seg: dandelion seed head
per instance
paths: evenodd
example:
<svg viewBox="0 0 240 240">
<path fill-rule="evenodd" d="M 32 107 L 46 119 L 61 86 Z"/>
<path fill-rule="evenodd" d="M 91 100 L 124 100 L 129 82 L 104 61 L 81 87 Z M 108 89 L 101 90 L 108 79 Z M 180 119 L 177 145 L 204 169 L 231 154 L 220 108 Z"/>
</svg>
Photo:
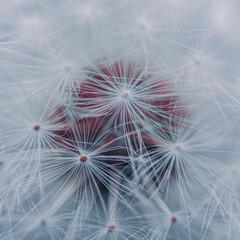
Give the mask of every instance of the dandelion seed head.
<svg viewBox="0 0 240 240">
<path fill-rule="evenodd" d="M 46 221 L 43 217 L 41 220 L 41 226 L 45 226 L 46 225 Z"/>
<path fill-rule="evenodd" d="M 47 21 L 43 17 L 36 15 L 25 16 L 24 19 L 20 20 L 19 29 L 20 30 L 19 35 L 21 32 L 21 37 L 28 41 L 39 41 L 39 38 L 43 38 L 44 36 L 44 34 L 46 34 L 48 29 L 47 25 Z"/>
<path fill-rule="evenodd" d="M 225 32 L 229 29 L 230 25 L 230 23 L 227 19 L 229 18 L 232 11 L 231 7 L 233 7 L 229 4 L 230 2 L 219 1 L 219 3 L 215 9 L 212 19 L 213 23 L 218 30 Z"/>
<path fill-rule="evenodd" d="M 35 124 L 37 125 L 34 125 L 33 129 L 36 131 L 40 130 L 40 128 L 41 128 L 39 124 Z"/>
<path fill-rule="evenodd" d="M 174 150 L 178 151 L 182 150 L 182 145 L 178 143 L 176 145 L 175 143 Z"/>
<path fill-rule="evenodd" d="M 81 8 L 79 12 L 84 16 L 87 17 L 91 16 L 91 15 L 93 12 L 93 6 L 89 4 L 84 4 L 86 5 L 81 6 Z"/>
<path fill-rule="evenodd" d="M 178 143 L 174 142 L 176 143 L 171 143 L 165 147 L 163 147 L 167 149 L 165 150 L 168 151 L 172 153 L 173 154 L 177 154 L 183 151 L 183 143 L 177 142 Z"/>
<path fill-rule="evenodd" d="M 110 232 L 114 230 L 115 229 L 115 225 L 113 224 L 109 224 L 108 227 L 108 231 Z"/>
<path fill-rule="evenodd" d="M 86 162 L 88 159 L 89 158 L 85 155 L 82 155 L 80 158 L 80 162 Z"/>
<path fill-rule="evenodd" d="M 125 98 L 126 99 L 130 97 L 130 92 L 128 91 L 123 91 L 122 94 L 122 98 Z"/>
<path fill-rule="evenodd" d="M 72 70 L 72 66 L 69 64 L 64 65 L 62 66 L 62 70 L 66 73 L 70 73 Z"/>
<path fill-rule="evenodd" d="M 174 223 L 177 221 L 177 217 L 176 216 L 172 216 L 171 218 L 171 222 Z"/>
<path fill-rule="evenodd" d="M 54 1 L 36 1 L 17 0 L 4 2 L 1 7 L 0 36 L 0 166 L 0 200 L 0 240 L 75 239 L 93 240 L 104 239 L 158 240 L 163 239 L 232 239 L 239 239 L 239 142 L 239 79 L 233 71 L 237 58 L 228 63 L 224 55 L 230 55 L 240 43 L 233 44 L 233 34 L 237 20 L 235 6 L 222 0 L 196 4 L 188 0 L 155 0 L 150 4 L 143 0 L 92 1 L 84 0 L 62 0 L 56 5 Z M 225 36 L 227 44 L 214 37 L 211 42 L 212 35 Z M 211 14 L 202 19 L 202 13 L 211 13 Z M 234 21 L 226 21 L 231 16 Z"/>
<path fill-rule="evenodd" d="M 137 23 L 137 29 L 139 32 L 143 32 L 142 31 L 146 33 L 149 31 L 150 31 L 151 27 L 152 26 L 150 22 L 149 23 L 145 17 L 139 17 L 141 18 L 137 19 L 136 25 Z"/>
</svg>

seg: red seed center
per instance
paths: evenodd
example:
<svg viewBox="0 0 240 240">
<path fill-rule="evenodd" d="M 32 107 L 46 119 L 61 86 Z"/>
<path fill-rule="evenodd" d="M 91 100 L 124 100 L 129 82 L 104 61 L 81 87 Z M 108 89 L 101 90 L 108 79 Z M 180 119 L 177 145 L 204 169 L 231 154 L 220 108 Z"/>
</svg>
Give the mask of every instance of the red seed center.
<svg viewBox="0 0 240 240">
<path fill-rule="evenodd" d="M 172 216 L 171 219 L 172 223 L 175 223 L 177 219 L 176 216 Z"/>
<path fill-rule="evenodd" d="M 115 229 L 115 225 L 112 224 L 108 226 L 108 230 L 110 231 Z"/>
<path fill-rule="evenodd" d="M 86 162 L 87 160 L 87 156 L 83 155 L 80 157 L 80 161 L 82 162 Z"/>
<path fill-rule="evenodd" d="M 46 223 L 45 219 L 42 219 L 41 222 L 42 226 L 46 225 Z"/>
<path fill-rule="evenodd" d="M 126 91 L 125 91 L 122 93 L 122 97 L 127 98 L 129 97 L 129 93 Z"/>
<path fill-rule="evenodd" d="M 178 143 L 175 147 L 176 150 L 180 150 L 181 148 L 181 147 Z"/>
<path fill-rule="evenodd" d="M 36 125 L 33 127 L 35 131 L 38 131 L 40 129 L 40 125 Z"/>
</svg>

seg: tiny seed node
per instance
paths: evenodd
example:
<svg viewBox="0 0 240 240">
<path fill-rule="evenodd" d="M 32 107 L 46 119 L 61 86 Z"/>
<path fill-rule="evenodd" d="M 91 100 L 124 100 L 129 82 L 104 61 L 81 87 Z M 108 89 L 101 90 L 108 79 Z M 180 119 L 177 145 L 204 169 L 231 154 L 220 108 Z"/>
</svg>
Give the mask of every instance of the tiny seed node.
<svg viewBox="0 0 240 240">
<path fill-rule="evenodd" d="M 80 161 L 82 162 L 86 162 L 87 160 L 87 156 L 83 155 L 80 157 Z"/>
<path fill-rule="evenodd" d="M 43 219 L 42 218 L 41 223 L 42 226 L 46 225 L 46 223 L 45 219 Z"/>
<path fill-rule="evenodd" d="M 115 225 L 112 224 L 108 226 L 108 230 L 111 231 L 115 229 Z"/>
<path fill-rule="evenodd" d="M 180 150 L 181 148 L 181 147 L 178 143 L 175 147 L 176 150 Z"/>
<path fill-rule="evenodd" d="M 129 93 L 126 91 L 125 90 L 122 94 L 123 99 L 124 98 L 128 98 L 129 97 Z"/>
<path fill-rule="evenodd" d="M 171 219 L 172 223 L 175 223 L 177 219 L 176 216 L 172 216 Z"/>
<path fill-rule="evenodd" d="M 34 128 L 35 131 L 38 131 L 40 129 L 40 125 L 35 125 Z"/>
</svg>

